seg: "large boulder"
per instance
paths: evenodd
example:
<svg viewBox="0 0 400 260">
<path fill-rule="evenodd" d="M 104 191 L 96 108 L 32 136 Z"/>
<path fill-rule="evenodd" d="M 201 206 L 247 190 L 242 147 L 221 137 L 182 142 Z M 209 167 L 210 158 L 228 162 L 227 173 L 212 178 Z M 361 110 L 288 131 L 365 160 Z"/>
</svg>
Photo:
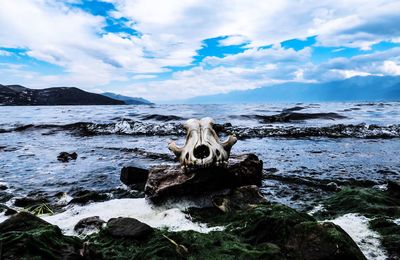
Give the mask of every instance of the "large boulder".
<svg viewBox="0 0 400 260">
<path fill-rule="evenodd" d="M 78 233 L 78 234 L 89 233 L 95 232 L 101 229 L 103 225 L 103 224 L 107 223 L 105 221 L 100 219 L 99 216 L 91 216 L 93 217 L 88 217 L 80 220 L 74 227 L 74 231 Z"/>
<path fill-rule="evenodd" d="M 145 193 L 150 200 L 157 202 L 164 200 L 170 197 L 174 197 L 188 195 L 199 195 L 208 192 L 217 191 L 229 188 L 233 188 L 248 185 L 261 185 L 262 173 L 262 162 L 255 154 L 244 154 L 231 157 L 226 168 L 219 167 L 203 168 L 192 170 L 188 172 L 183 171 L 179 164 L 169 165 L 162 165 L 154 167 L 150 169 L 149 176 L 145 188 Z"/>
<path fill-rule="evenodd" d="M 78 238 L 64 236 L 59 228 L 27 212 L 21 212 L 0 223 L 0 231 L 1 259 L 80 259 L 81 257 L 79 253 L 82 243 Z"/>
</svg>

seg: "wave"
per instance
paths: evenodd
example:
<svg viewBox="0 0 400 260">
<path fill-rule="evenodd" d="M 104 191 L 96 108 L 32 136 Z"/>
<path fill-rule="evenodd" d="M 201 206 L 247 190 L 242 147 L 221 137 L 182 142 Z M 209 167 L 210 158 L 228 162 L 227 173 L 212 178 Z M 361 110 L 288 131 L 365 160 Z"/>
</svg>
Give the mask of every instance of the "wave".
<svg viewBox="0 0 400 260">
<path fill-rule="evenodd" d="M 363 124 L 337 124 L 319 127 L 307 126 L 258 126 L 250 127 L 234 126 L 229 123 L 224 124 L 216 124 L 214 127 L 218 133 L 223 135 L 230 134 L 235 134 L 239 139 L 270 137 L 283 137 L 294 138 L 315 137 L 344 138 L 350 137 L 357 138 L 396 138 L 400 137 L 400 124 L 396 124 L 385 126 L 371 125 Z M 0 133 L 9 132 L 18 132 L 39 129 L 51 129 L 55 131 L 71 131 L 77 134 L 85 136 L 96 135 L 107 135 L 111 134 L 130 135 L 161 136 L 185 136 L 185 131 L 180 123 L 171 122 L 159 124 L 155 123 L 127 120 L 123 120 L 115 123 L 100 124 L 96 123 L 81 122 L 64 125 L 28 125 L 20 126 L 10 129 L 0 129 Z"/>
</svg>

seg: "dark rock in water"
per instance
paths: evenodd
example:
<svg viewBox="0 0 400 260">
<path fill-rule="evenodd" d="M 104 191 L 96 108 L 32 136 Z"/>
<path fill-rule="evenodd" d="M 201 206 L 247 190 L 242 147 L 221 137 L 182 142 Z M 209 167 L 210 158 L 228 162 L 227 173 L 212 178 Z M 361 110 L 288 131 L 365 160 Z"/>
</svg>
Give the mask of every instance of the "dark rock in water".
<svg viewBox="0 0 400 260">
<path fill-rule="evenodd" d="M 71 160 L 76 160 L 78 156 L 76 152 L 71 153 L 65 152 L 61 152 L 57 157 L 58 160 L 62 162 L 69 162 Z"/>
<path fill-rule="evenodd" d="M 145 238 L 152 234 L 154 231 L 152 227 L 133 218 L 111 218 L 107 223 L 107 231 L 111 236 L 118 237 L 122 237 L 129 238 L 137 240 L 140 240 Z"/>
<path fill-rule="evenodd" d="M 282 112 L 286 113 L 295 111 L 299 111 L 305 109 L 305 107 L 297 106 L 289 108 L 287 108 L 282 110 Z"/>
<path fill-rule="evenodd" d="M 101 194 L 95 191 L 83 190 L 73 194 L 74 198 L 67 204 L 85 204 L 89 202 L 94 202 L 103 201 L 108 199 L 108 196 L 105 194 Z"/>
<path fill-rule="evenodd" d="M 400 181 L 389 181 L 387 185 L 388 191 L 391 194 L 395 195 L 395 196 L 400 198 Z"/>
<path fill-rule="evenodd" d="M 149 174 L 149 171 L 146 169 L 144 169 L 136 167 L 128 166 L 129 167 L 124 167 L 122 168 L 120 178 L 121 182 L 129 186 L 130 185 L 135 184 L 142 183 L 146 182 Z"/>
<path fill-rule="evenodd" d="M 8 189 L 8 187 L 6 185 L 2 184 L 0 184 L 0 190 L 3 191 Z"/>
<path fill-rule="evenodd" d="M 238 210 L 242 210 L 251 208 L 261 203 L 265 203 L 266 199 L 260 194 L 258 186 L 253 185 L 245 186 L 233 189 L 224 195 L 216 195 L 212 197 L 213 204 L 218 208 L 224 212 L 230 212 Z"/>
<path fill-rule="evenodd" d="M 6 216 L 10 216 L 15 214 L 18 213 L 16 210 L 9 208 L 5 210 L 4 215 Z"/>
<path fill-rule="evenodd" d="M 198 195 L 206 192 L 222 190 L 228 188 L 233 188 L 248 185 L 261 185 L 262 173 L 262 162 L 255 154 L 245 154 L 231 157 L 226 168 L 219 168 L 217 167 L 193 170 L 189 172 L 184 172 L 178 164 L 174 165 L 162 165 L 154 167 L 150 170 L 148 179 L 145 188 L 145 194 L 154 202 L 158 202 L 171 197 L 190 195 Z"/>
<path fill-rule="evenodd" d="M 64 236 L 59 228 L 29 213 L 21 212 L 0 223 L 0 233 L 1 249 L 0 251 L 2 259 L 81 259 L 79 252 L 81 245 L 81 241 L 77 238 Z"/>
<path fill-rule="evenodd" d="M 34 206 L 39 204 L 48 203 L 48 201 L 46 198 L 40 197 L 25 197 L 21 198 L 16 198 L 14 204 L 15 206 L 20 207 L 24 207 L 22 208 Z"/>
<path fill-rule="evenodd" d="M 106 221 L 101 220 L 98 216 L 94 216 L 92 217 L 88 217 L 80 220 L 74 227 L 74 231 L 80 234 L 84 233 L 85 231 L 92 230 L 100 230 L 105 222 Z"/>
<path fill-rule="evenodd" d="M 331 120 L 338 119 L 342 119 L 346 118 L 346 117 L 336 113 L 307 113 L 287 112 L 283 112 L 283 113 L 275 115 L 267 116 L 257 116 L 265 123 L 287 122 L 295 121 L 299 121 L 315 119 L 327 119 Z"/>
<path fill-rule="evenodd" d="M 144 120 L 149 120 L 166 121 L 173 121 L 184 120 L 184 118 L 178 116 L 172 115 L 164 115 L 156 114 L 152 114 L 150 115 L 142 116 L 141 119 Z"/>
<path fill-rule="evenodd" d="M 287 251 L 287 257 L 290 259 L 305 259 L 309 260 L 326 259 L 366 259 L 354 241 L 340 227 L 328 222 L 322 224 L 315 222 L 303 222 L 294 226 L 290 232 L 287 240 L 284 246 Z"/>
</svg>

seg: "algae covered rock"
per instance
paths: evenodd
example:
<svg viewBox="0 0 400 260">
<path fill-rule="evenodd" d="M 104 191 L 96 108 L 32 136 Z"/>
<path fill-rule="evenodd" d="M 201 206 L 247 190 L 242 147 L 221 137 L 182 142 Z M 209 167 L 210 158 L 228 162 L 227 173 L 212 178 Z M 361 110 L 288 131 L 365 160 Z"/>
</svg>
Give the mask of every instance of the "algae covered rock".
<svg viewBox="0 0 400 260">
<path fill-rule="evenodd" d="M 128 236 L 113 237 L 109 235 L 107 229 L 91 236 L 89 240 L 86 257 L 94 259 L 181 259 L 365 259 L 359 248 L 343 230 L 332 223 L 319 223 L 312 217 L 282 205 L 263 203 L 254 207 L 232 211 L 225 213 L 216 208 L 193 208 L 188 210 L 188 215 L 195 221 L 200 221 L 211 226 L 224 226 L 224 230 L 218 229 L 205 234 L 194 231 L 182 231 L 176 232 L 156 228 L 151 235 L 139 240 Z"/>
<path fill-rule="evenodd" d="M 0 233 L 1 259 L 79 259 L 80 257 L 79 250 L 82 244 L 78 238 L 64 236 L 58 227 L 50 224 L 43 220 L 29 213 L 21 212 L 0 223 Z"/>
<path fill-rule="evenodd" d="M 145 188 L 145 193 L 152 202 L 159 202 L 168 198 L 173 197 L 189 195 L 199 195 L 209 192 L 248 185 L 261 185 L 262 173 L 262 162 L 255 154 L 245 154 L 237 156 L 231 156 L 227 168 L 215 167 L 200 169 L 195 169 L 188 172 L 183 171 L 179 164 L 171 165 L 162 165 L 154 167 L 150 169 L 149 176 Z"/>
</svg>

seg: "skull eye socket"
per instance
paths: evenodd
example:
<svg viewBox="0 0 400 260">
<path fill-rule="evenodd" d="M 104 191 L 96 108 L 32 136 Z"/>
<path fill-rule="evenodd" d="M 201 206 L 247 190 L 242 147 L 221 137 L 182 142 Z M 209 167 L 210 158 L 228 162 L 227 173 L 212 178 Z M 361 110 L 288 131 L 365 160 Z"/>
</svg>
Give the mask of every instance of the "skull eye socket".
<svg viewBox="0 0 400 260">
<path fill-rule="evenodd" d="M 204 145 L 200 145 L 196 147 L 193 152 L 194 157 L 198 159 L 202 159 L 207 158 L 210 154 L 210 150 L 208 146 Z"/>
<path fill-rule="evenodd" d="M 188 161 L 189 157 L 189 153 L 186 153 L 185 157 Z"/>
</svg>

